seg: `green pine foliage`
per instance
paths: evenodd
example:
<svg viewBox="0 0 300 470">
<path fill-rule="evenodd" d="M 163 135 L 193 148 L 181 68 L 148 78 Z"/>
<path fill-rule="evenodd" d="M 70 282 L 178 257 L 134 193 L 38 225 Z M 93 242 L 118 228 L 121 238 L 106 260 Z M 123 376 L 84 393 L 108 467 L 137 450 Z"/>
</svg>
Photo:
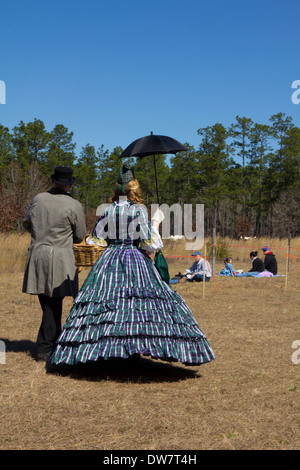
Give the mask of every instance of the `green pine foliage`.
<svg viewBox="0 0 300 470">
<path fill-rule="evenodd" d="M 214 228 L 218 237 L 263 236 L 300 236 L 300 224 L 299 204 L 300 196 L 300 129 L 292 124 L 292 118 L 280 112 L 270 117 L 269 123 L 256 123 L 246 117 L 236 116 L 234 121 L 227 129 L 220 123 L 198 129 L 199 143 L 198 149 L 185 142 L 188 150 L 169 157 L 162 155 L 155 155 L 159 200 L 160 204 L 204 204 L 205 214 L 205 236 L 211 236 Z M 87 214 L 93 214 L 98 206 L 110 200 L 123 163 L 134 165 L 136 177 L 139 181 L 145 203 L 149 207 L 157 201 L 154 165 L 154 157 L 120 159 L 123 148 L 117 146 L 110 152 L 100 142 L 97 148 L 88 143 L 81 149 L 77 149 L 73 133 L 62 124 L 55 125 L 53 129 L 47 130 L 42 120 L 35 119 L 27 123 L 22 121 L 10 130 L 0 123 L 0 207 L 2 231 L 19 230 L 26 206 L 34 195 L 50 187 L 50 178 L 55 166 L 66 165 L 73 168 L 76 182 L 72 189 L 73 195 L 82 203 Z"/>
</svg>

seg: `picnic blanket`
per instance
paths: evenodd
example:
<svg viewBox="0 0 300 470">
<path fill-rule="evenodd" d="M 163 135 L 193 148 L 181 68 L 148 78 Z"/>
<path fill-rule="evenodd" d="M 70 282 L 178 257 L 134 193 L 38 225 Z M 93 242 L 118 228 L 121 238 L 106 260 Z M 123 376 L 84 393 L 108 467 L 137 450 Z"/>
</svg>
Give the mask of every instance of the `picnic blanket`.
<svg viewBox="0 0 300 470">
<path fill-rule="evenodd" d="M 253 272 L 249 272 L 238 274 L 237 274 L 233 277 L 246 277 L 263 278 L 269 278 L 285 276 L 280 274 L 274 275 L 272 273 L 265 271 L 261 273 Z"/>
</svg>

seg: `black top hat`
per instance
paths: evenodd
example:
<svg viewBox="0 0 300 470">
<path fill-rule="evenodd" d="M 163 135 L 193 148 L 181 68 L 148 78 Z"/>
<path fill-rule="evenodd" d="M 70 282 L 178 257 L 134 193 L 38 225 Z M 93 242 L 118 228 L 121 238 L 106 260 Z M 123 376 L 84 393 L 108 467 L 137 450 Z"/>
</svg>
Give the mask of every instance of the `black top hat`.
<svg viewBox="0 0 300 470">
<path fill-rule="evenodd" d="M 74 183 L 76 179 L 72 176 L 74 171 L 70 168 L 65 166 L 60 166 L 55 168 L 55 172 L 51 177 L 52 181 L 60 185 L 69 185 Z"/>
</svg>

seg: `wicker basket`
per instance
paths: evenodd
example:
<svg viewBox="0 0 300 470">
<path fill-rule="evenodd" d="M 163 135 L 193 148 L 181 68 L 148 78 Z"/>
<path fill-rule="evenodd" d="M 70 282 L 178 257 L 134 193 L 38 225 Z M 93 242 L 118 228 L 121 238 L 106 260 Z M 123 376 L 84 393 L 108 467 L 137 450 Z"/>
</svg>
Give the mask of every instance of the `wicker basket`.
<svg viewBox="0 0 300 470">
<path fill-rule="evenodd" d="M 73 250 L 75 258 L 75 262 L 76 266 L 84 267 L 85 266 L 93 266 L 97 260 L 104 250 L 106 248 L 99 245 L 98 245 L 73 244 Z"/>
</svg>

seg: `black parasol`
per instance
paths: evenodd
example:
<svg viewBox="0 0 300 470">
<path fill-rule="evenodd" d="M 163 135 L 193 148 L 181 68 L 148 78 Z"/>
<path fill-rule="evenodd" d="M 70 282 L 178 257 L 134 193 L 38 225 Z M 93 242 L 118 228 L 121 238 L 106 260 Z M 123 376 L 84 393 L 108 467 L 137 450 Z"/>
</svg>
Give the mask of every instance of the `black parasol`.
<svg viewBox="0 0 300 470">
<path fill-rule="evenodd" d="M 151 131 L 151 134 L 147 136 L 138 139 L 131 143 L 123 152 L 120 157 L 121 158 L 132 156 L 134 156 L 142 158 L 146 156 L 153 155 L 154 163 L 156 186 L 157 202 L 159 205 L 158 189 L 156 169 L 156 162 L 155 155 L 162 154 L 175 154 L 180 151 L 186 151 L 189 149 L 183 145 L 178 141 L 173 138 L 167 136 L 159 135 L 154 135 Z"/>
</svg>

